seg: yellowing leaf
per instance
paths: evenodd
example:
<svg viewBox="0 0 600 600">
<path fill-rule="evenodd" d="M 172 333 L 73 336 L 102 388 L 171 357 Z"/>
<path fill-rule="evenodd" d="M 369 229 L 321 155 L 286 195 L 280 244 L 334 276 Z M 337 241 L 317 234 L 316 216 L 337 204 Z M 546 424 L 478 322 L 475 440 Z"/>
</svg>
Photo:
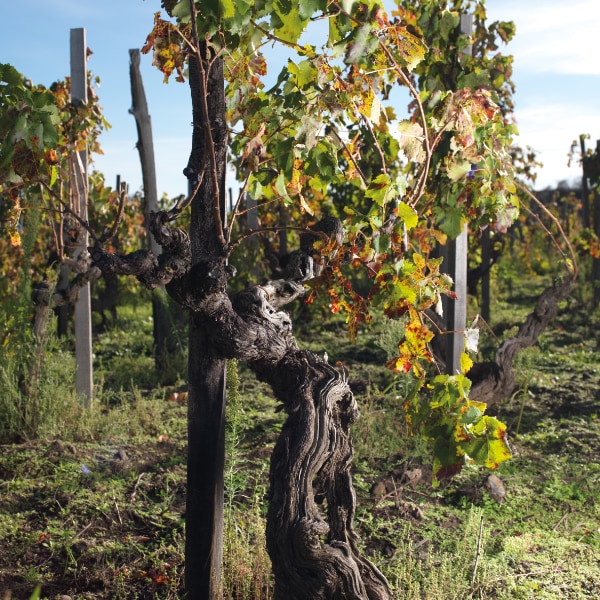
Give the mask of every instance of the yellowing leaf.
<svg viewBox="0 0 600 600">
<path fill-rule="evenodd" d="M 388 36 L 396 43 L 397 49 L 402 61 L 410 72 L 422 61 L 425 56 L 425 46 L 422 40 L 409 32 L 405 27 L 396 26 L 392 29 L 388 29 Z"/>
<path fill-rule="evenodd" d="M 235 14 L 235 5 L 233 0 L 219 0 L 219 3 L 221 11 L 221 18 L 232 18 Z"/>
<path fill-rule="evenodd" d="M 471 169 L 471 165 L 470 161 L 459 160 L 455 161 L 450 160 L 447 165 L 447 174 L 449 178 L 453 181 L 457 181 L 460 179 L 464 178 Z"/>
<path fill-rule="evenodd" d="M 424 140 L 424 133 L 421 125 L 407 120 L 402 120 L 398 125 L 399 145 L 406 156 L 408 160 L 419 162 L 423 161 L 425 157 Z"/>
<path fill-rule="evenodd" d="M 416 227 L 418 223 L 418 215 L 415 209 L 406 204 L 405 202 L 401 201 L 398 206 L 396 210 L 398 217 L 403 221 L 408 231 Z"/>
<path fill-rule="evenodd" d="M 495 418 L 484 415 L 478 422 L 471 427 L 467 428 L 467 440 L 459 442 L 459 446 L 475 463 L 491 469 L 496 469 L 500 463 L 505 461 L 511 458 L 511 453 L 506 438 L 506 426 Z"/>
<path fill-rule="evenodd" d="M 274 34 L 287 42 L 295 43 L 297 42 L 308 23 L 308 19 L 303 19 L 300 14 L 299 4 L 284 0 L 277 0 L 274 4 L 272 17 L 275 24 Z"/>
<path fill-rule="evenodd" d="M 362 104 L 359 105 L 359 112 L 369 119 L 376 127 L 379 123 L 382 115 L 382 105 L 377 95 L 370 87 L 368 91 L 363 98 Z"/>
<path fill-rule="evenodd" d="M 17 247 L 21 245 L 21 237 L 18 231 L 10 231 L 9 234 L 11 244 L 13 247 Z"/>
<path fill-rule="evenodd" d="M 473 360 L 469 357 L 467 353 L 463 352 L 462 352 L 460 356 L 460 364 L 461 372 L 464 374 L 468 372 L 471 368 L 473 365 Z"/>
</svg>

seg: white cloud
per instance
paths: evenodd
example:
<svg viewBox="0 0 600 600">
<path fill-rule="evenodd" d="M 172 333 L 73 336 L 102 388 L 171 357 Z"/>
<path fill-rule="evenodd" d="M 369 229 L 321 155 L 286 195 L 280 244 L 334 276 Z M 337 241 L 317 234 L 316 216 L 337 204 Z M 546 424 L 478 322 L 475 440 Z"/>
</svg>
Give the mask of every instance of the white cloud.
<svg viewBox="0 0 600 600">
<path fill-rule="evenodd" d="M 515 22 L 517 29 L 515 39 L 507 46 L 507 52 L 515 55 L 515 69 L 538 73 L 571 74 L 600 75 L 600 62 L 597 57 L 597 38 L 600 27 L 600 3 L 596 0 L 573 0 L 567 3 L 562 0 L 536 0 L 524 2 L 523 0 L 488 0 L 487 4 L 489 20 L 506 20 Z"/>
<path fill-rule="evenodd" d="M 566 180 L 570 181 L 581 177 L 581 170 L 576 160 L 570 167 L 567 165 L 569 148 L 574 140 L 578 140 L 580 134 L 585 134 L 591 132 L 600 132 L 600 114 L 593 105 L 587 106 L 579 106 L 575 111 L 572 105 L 557 103 L 547 102 L 545 103 L 533 103 L 517 111 L 519 131 L 518 143 L 524 146 L 530 146 L 536 151 L 538 160 L 543 163 L 543 168 L 539 171 L 536 187 L 541 188 L 554 185 L 559 181 Z M 593 138 L 588 143 L 588 147 L 594 148 L 597 142 Z"/>
<path fill-rule="evenodd" d="M 572 142 L 581 134 L 592 134 L 589 147 L 595 147 L 595 138 L 600 136 L 600 112 L 595 98 L 600 95 L 600 63 L 597 59 L 597 33 L 600 29 L 600 2 L 595 0 L 529 0 L 486 0 L 488 19 L 514 21 L 517 28 L 515 39 L 501 51 L 514 56 L 513 78 L 516 84 L 516 116 L 520 134 L 516 143 L 534 148 L 544 167 L 538 171 L 537 188 L 553 186 L 561 180 L 576 181 L 581 178 L 581 169 L 576 161 L 568 168 L 568 153 Z"/>
</svg>

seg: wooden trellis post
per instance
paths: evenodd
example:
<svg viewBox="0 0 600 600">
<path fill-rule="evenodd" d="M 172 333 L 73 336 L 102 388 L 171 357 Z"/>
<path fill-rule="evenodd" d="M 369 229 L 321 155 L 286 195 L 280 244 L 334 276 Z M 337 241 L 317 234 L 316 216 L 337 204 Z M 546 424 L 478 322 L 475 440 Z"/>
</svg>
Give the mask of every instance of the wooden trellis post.
<svg viewBox="0 0 600 600">
<path fill-rule="evenodd" d="M 467 226 L 464 225 L 463 230 L 457 238 L 448 242 L 443 264 L 447 264 L 445 271 L 454 279 L 454 290 L 457 296 L 456 300 L 449 299 L 446 305 L 446 327 L 448 332 L 447 336 L 446 359 L 446 373 L 451 374 L 461 373 L 460 356 L 464 349 L 464 331 L 466 327 L 467 299 L 467 265 L 468 239 Z M 473 16 L 469 14 L 462 14 L 460 24 L 460 32 L 465 35 L 471 35 L 473 28 Z M 463 51 L 467 54 L 471 54 L 472 49 L 470 45 Z"/>
<path fill-rule="evenodd" d="M 583 228 L 590 228 L 591 224 L 590 209 L 590 198 L 588 180 L 587 175 L 584 168 L 582 176 L 582 212 Z M 585 135 L 580 135 L 580 144 L 582 163 L 586 155 L 585 139 Z"/>
<path fill-rule="evenodd" d="M 76 390 L 78 395 L 82 397 L 86 407 L 91 407 L 93 388 L 91 314 L 91 303 L 90 284 L 88 283 L 80 289 L 78 300 L 75 305 L 74 323 L 75 327 L 76 365 Z M 81 28 L 70 29 L 71 98 L 71 102 L 76 105 L 87 102 L 87 51 L 85 29 Z M 72 197 L 75 203 L 74 209 L 83 221 L 87 221 L 87 148 L 76 153 L 72 162 L 74 166 L 72 170 L 70 183 Z M 76 244 L 76 248 L 75 259 L 83 252 L 87 252 L 88 240 L 87 231 L 81 226 Z"/>
<path fill-rule="evenodd" d="M 482 251 L 481 266 L 482 271 L 481 282 L 481 316 L 486 323 L 489 323 L 490 319 L 490 279 L 491 257 L 491 243 L 490 230 L 488 226 L 482 233 L 481 242 Z"/>
<path fill-rule="evenodd" d="M 132 106 L 129 112 L 134 116 L 138 135 L 137 147 L 140 157 L 144 195 L 144 215 L 147 232 L 147 247 L 157 256 L 161 254 L 162 249 L 150 232 L 149 225 L 151 212 L 158 212 L 159 207 L 152 125 L 140 68 L 140 49 L 130 49 L 130 78 L 132 98 Z M 168 364 L 168 356 L 170 348 L 169 339 L 171 328 L 167 307 L 169 302 L 165 289 L 161 286 L 153 291 L 152 298 L 153 330 L 154 341 L 155 365 L 158 370 L 164 370 Z M 116 189 L 121 192 L 120 185 Z"/>
<path fill-rule="evenodd" d="M 594 310 L 600 303 L 600 258 L 593 258 L 593 278 L 594 294 L 593 292 Z M 594 230 L 597 236 L 600 237 L 600 195 L 598 191 L 598 188 L 597 184 L 594 191 L 593 212 L 593 216 Z M 600 156 L 600 140 L 597 140 L 596 145 L 596 156 Z"/>
</svg>

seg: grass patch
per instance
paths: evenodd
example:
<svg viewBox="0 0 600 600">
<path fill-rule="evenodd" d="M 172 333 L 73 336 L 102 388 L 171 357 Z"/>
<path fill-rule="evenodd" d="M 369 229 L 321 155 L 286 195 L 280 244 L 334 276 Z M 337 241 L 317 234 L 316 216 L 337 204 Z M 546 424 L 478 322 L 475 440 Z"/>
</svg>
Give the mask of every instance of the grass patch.
<svg viewBox="0 0 600 600">
<path fill-rule="evenodd" d="M 376 320 L 355 346 L 347 342 L 343 323 L 335 320 L 316 336 L 305 330 L 299 344 L 345 365 L 362 414 L 352 431 L 355 446 L 354 479 L 358 502 L 355 525 L 365 550 L 390 580 L 398 600 L 443 599 L 599 598 L 600 594 L 600 468 L 599 369 L 595 321 L 579 305 L 565 303 L 562 313 L 538 344 L 519 355 L 516 366 L 519 387 L 513 397 L 500 407 L 500 418 L 508 425 L 515 456 L 497 471 L 507 492 L 500 504 L 487 490 L 487 471 L 471 466 L 433 490 L 427 445 L 407 434 L 400 402 L 413 384 L 410 378 L 396 379 L 382 367 L 403 335 L 401 323 L 392 326 Z M 53 346 L 40 382 L 39 419 L 31 435 L 11 437 L 2 429 L 0 465 L 0 591 L 3 599 L 28 599 L 40 585 L 39 599 L 174 599 L 183 597 L 183 544 L 185 507 L 186 415 L 183 356 L 176 358 L 169 374 L 157 374 L 152 365 L 150 308 L 120 309 L 118 325 L 95 340 L 97 395 L 92 412 L 85 412 L 72 393 L 72 358 L 68 347 Z M 284 418 L 267 388 L 241 365 L 229 365 L 224 596 L 228 600 L 266 600 L 272 598 L 272 581 L 264 537 L 269 458 Z M 514 313 L 525 314 L 543 281 L 529 282 L 527 289 L 513 279 L 510 302 L 498 300 L 493 307 L 493 334 L 501 340 L 515 323 Z M 0 412 L 17 420 L 25 408 L 16 402 L 20 384 L 9 367 L 2 370 Z M 515 298 L 525 303 L 516 309 Z"/>
</svg>

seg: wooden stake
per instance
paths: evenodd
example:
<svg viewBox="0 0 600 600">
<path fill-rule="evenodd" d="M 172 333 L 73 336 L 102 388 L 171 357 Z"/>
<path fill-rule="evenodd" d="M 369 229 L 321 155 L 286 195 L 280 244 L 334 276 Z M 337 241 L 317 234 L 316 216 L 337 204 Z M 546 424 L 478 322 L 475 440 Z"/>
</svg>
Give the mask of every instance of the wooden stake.
<svg viewBox="0 0 600 600">
<path fill-rule="evenodd" d="M 91 408 L 93 389 L 92 347 L 91 316 L 91 298 L 90 287 L 89 283 L 81 288 L 78 300 L 75 305 L 75 318 L 76 388 L 77 394 L 82 398 L 86 408 Z M 78 28 L 70 31 L 71 94 L 71 102 L 74 104 L 87 103 L 87 52 L 85 28 Z M 87 149 L 81 151 L 76 154 L 73 161 L 74 167 L 70 182 L 72 195 L 76 202 L 75 211 L 83 221 L 87 221 Z M 88 240 L 88 233 L 82 226 L 77 241 L 76 258 L 83 252 L 87 252 Z"/>
</svg>

